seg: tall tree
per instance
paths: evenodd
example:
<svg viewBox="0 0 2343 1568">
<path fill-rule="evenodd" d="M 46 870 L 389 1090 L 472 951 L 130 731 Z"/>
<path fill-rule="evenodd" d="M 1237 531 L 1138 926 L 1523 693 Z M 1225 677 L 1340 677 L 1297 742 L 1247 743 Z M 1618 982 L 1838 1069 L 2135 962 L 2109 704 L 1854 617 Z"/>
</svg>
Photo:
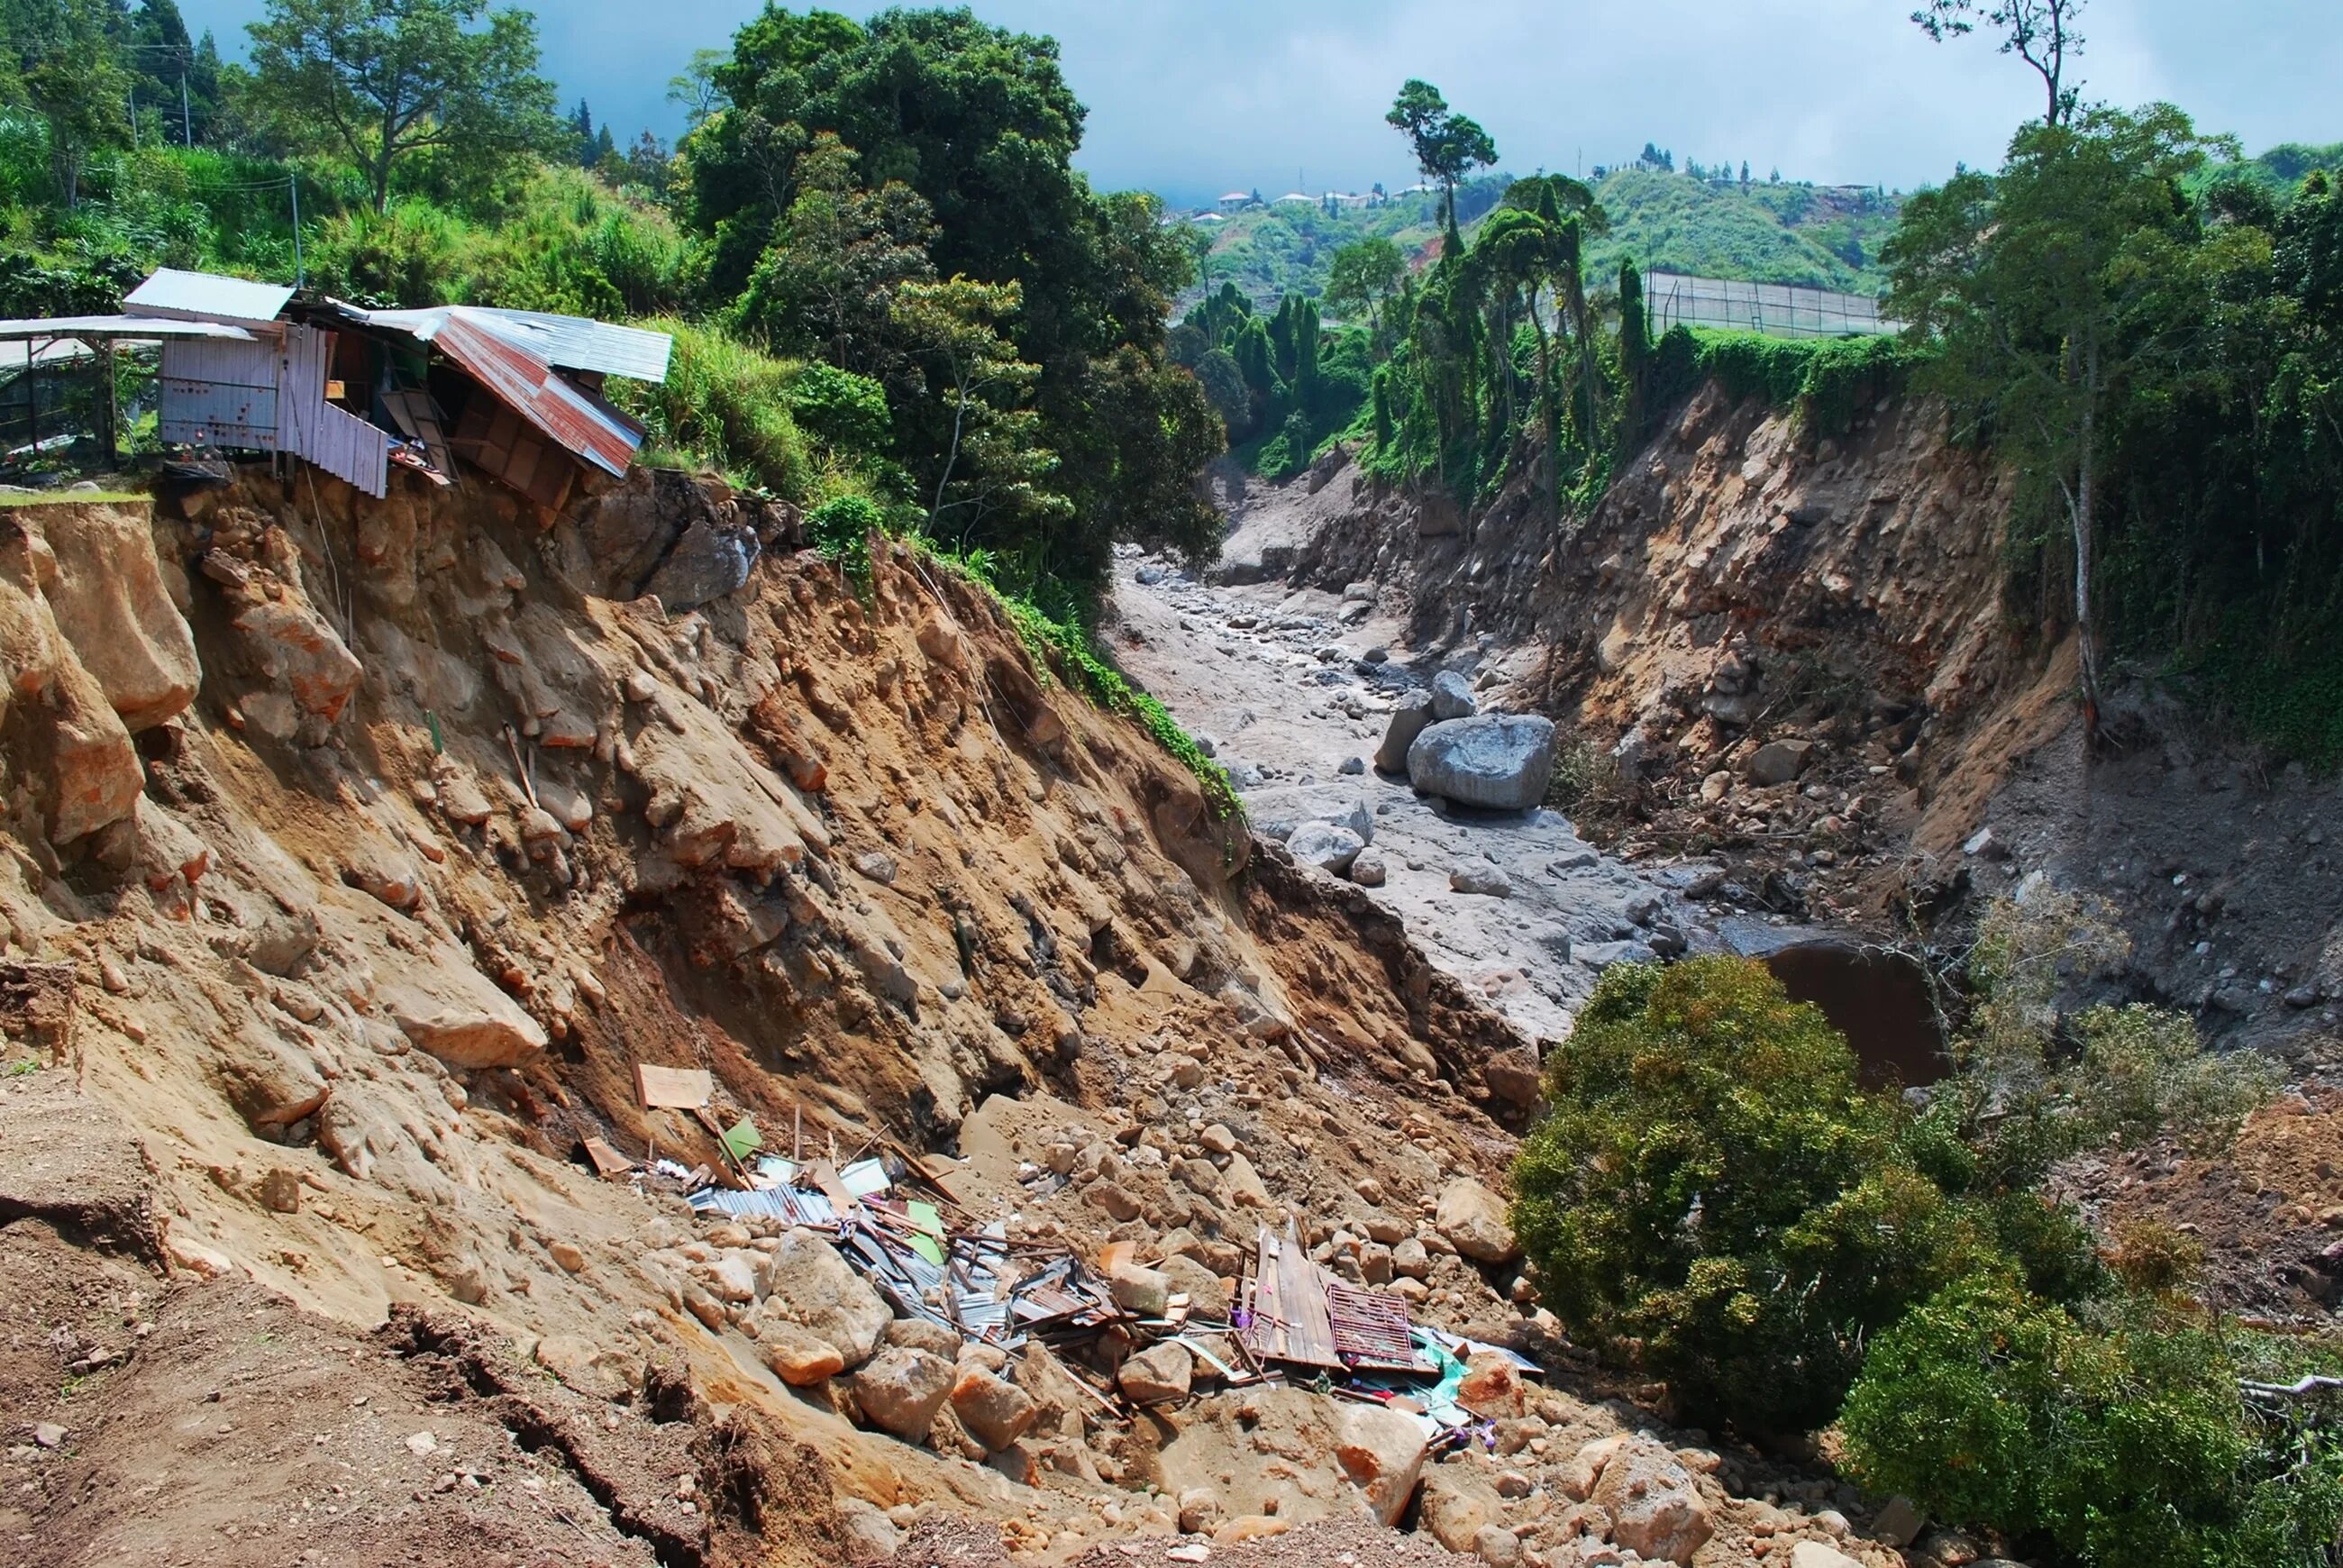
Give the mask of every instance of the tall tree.
<svg viewBox="0 0 2343 1568">
<path fill-rule="evenodd" d="M 1380 349 L 1384 341 L 1380 309 L 1383 300 L 1397 290 L 1407 270 L 1404 256 L 1394 241 L 1382 236 L 1369 236 L 1342 246 L 1332 256 L 1324 297 L 1327 307 L 1343 317 L 1363 313 L 1368 318 L 1372 339 Z"/>
<path fill-rule="evenodd" d="M 2073 604 L 2087 729 L 2096 739 L 2101 679 L 2094 577 L 2102 477 L 2117 397 L 2177 356 L 2181 345 L 2169 318 L 2145 309 L 2167 286 L 2173 234 L 2195 222 L 2179 193 L 2206 160 L 2208 144 L 2177 108 L 2157 105 L 2137 115 L 2096 106 L 2062 124 L 2030 125 L 2017 134 L 2000 174 L 1963 173 L 1940 189 L 1915 196 L 1883 254 L 1892 282 L 1884 311 L 1939 347 L 1927 374 L 1951 401 L 1982 425 L 2024 477 L 2048 487 L 2066 519 L 2073 555 Z"/>
<path fill-rule="evenodd" d="M 2079 55 L 2085 41 L 2075 26 L 2087 0 L 1928 0 L 1910 19 L 1937 43 L 1973 33 L 1980 21 L 2000 36 L 1999 52 L 2016 55 L 2041 77 L 2046 94 L 2046 125 L 2056 127 L 2072 116 L 2078 100 L 2078 85 L 2066 80 L 2069 55 Z"/>
<path fill-rule="evenodd" d="M 1032 396 L 1048 446 L 1061 459 L 1047 483 L 1071 504 L 1070 517 L 993 511 L 975 539 L 1028 573 L 1088 589 L 1104 577 L 1113 537 L 1169 538 L 1192 553 L 1209 553 L 1219 529 L 1212 510 L 1164 477 L 1222 430 L 1195 377 L 1165 359 L 1170 302 L 1194 275 L 1194 259 L 1151 197 L 1099 195 L 1071 166 L 1085 112 L 1064 81 L 1054 41 L 988 25 L 967 10 L 883 10 L 865 25 L 829 11 L 795 12 L 767 8 L 736 35 L 730 57 L 712 72 L 724 105 L 687 138 L 691 186 L 686 218 L 709 238 L 710 288 L 730 294 L 759 269 L 799 196 L 797 154 L 824 132 L 860 155 L 862 184 L 878 189 L 898 181 L 930 205 L 936 229 L 929 249 L 937 276 L 1019 286 L 1020 309 L 1001 325 L 1021 360 L 1040 367 Z"/>
<path fill-rule="evenodd" d="M 996 511 L 1029 519 L 1065 516 L 1071 507 L 1042 483 L 1059 464 L 1056 455 L 1041 443 L 1041 418 L 1029 401 L 1040 367 L 1018 358 L 1014 346 L 1000 329 L 1021 306 L 1018 285 L 983 285 L 957 276 L 947 282 L 909 281 L 895 290 L 891 309 L 914 354 L 930 367 L 931 385 L 948 417 L 948 429 L 929 495 L 930 531 L 953 539 L 964 549 Z"/>
<path fill-rule="evenodd" d="M 485 165 L 559 146 L 564 135 L 551 83 L 540 75 L 537 27 L 530 13 L 512 8 L 488 11 L 485 0 L 268 0 L 266 19 L 248 25 L 258 96 L 307 141 L 346 155 L 367 179 L 376 212 L 387 208 L 394 166 L 424 149 L 442 149 Z"/>
<path fill-rule="evenodd" d="M 126 110 L 133 78 L 122 65 L 114 42 L 124 20 L 118 0 L 0 0 L 0 23 L 8 69 L 0 72 L 0 92 L 8 105 L 26 110 L 42 124 L 58 202 L 69 210 L 78 206 L 82 176 L 93 151 L 126 142 L 130 129 Z"/>
<path fill-rule="evenodd" d="M 716 72 L 729 58 L 726 51 L 708 48 L 695 49 L 685 71 L 669 78 L 666 95 L 668 100 L 684 107 L 688 129 L 695 129 L 726 105 L 725 96 L 716 83 Z"/>
<path fill-rule="evenodd" d="M 824 131 L 797 160 L 790 177 L 798 191 L 737 303 L 737 320 L 780 351 L 816 354 L 840 367 L 870 377 L 897 389 L 908 366 L 893 297 L 904 283 L 931 279 L 934 272 L 927 249 L 936 231 L 927 202 L 902 181 L 888 181 L 874 191 L 861 184 L 858 154 Z M 996 313 L 1002 321 L 1014 317 L 1013 308 Z"/>
<path fill-rule="evenodd" d="M 1446 228 L 1453 238 L 1457 230 L 1454 198 L 1456 183 L 1473 168 L 1494 165 L 1498 154 L 1487 132 L 1471 118 L 1453 111 L 1436 87 L 1417 78 L 1404 83 L 1385 119 L 1407 137 L 1424 176 L 1442 184 Z"/>
</svg>

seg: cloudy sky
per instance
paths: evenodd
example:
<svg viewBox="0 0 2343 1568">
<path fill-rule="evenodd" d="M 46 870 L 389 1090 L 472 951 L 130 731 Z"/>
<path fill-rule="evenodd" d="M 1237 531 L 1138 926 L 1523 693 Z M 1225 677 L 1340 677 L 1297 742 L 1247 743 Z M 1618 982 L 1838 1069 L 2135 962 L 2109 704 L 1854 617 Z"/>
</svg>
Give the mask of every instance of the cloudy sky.
<svg viewBox="0 0 2343 1568">
<path fill-rule="evenodd" d="M 1508 171 L 1565 170 L 1631 157 L 1648 139 L 1685 156 L 1826 182 L 1912 186 L 1941 178 L 1958 161 L 1992 165 L 2019 119 L 2042 112 L 2037 78 L 1981 39 L 1934 46 L 1906 20 L 1913 0 L 974 0 L 985 19 L 1059 38 L 1070 82 L 1091 111 L 1081 163 L 1104 186 L 1152 187 L 1184 201 L 1230 189 L 1351 188 L 1413 179 L 1399 137 L 1381 118 L 1402 80 L 1424 76 L 1493 132 Z M 2343 139 L 2343 0 L 2091 0 L 2083 21 L 2085 95 L 2126 105 L 2167 98 L 2255 150 L 2279 142 Z M 698 46 L 723 46 L 759 0 L 538 0 L 547 65 L 569 102 L 582 95 L 625 141 L 645 125 L 669 136 L 680 127 L 664 85 Z M 262 0 L 181 0 L 191 28 L 211 27 L 233 49 Z"/>
</svg>

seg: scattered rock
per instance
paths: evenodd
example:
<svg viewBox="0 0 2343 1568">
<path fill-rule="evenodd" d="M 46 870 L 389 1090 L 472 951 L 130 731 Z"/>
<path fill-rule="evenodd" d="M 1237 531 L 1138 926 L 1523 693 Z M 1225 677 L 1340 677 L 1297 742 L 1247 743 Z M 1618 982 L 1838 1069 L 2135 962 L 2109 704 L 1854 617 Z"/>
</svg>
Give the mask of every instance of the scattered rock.
<svg viewBox="0 0 2343 1568">
<path fill-rule="evenodd" d="M 1168 1275 L 1160 1270 L 1127 1263 L 1116 1265 L 1110 1273 L 1109 1287 L 1117 1305 L 1143 1318 L 1159 1319 L 1164 1316 L 1172 1287 Z"/>
<path fill-rule="evenodd" d="M 1485 863 L 1457 868 L 1451 872 L 1448 883 L 1453 890 L 1467 894 L 1502 898 L 1509 898 L 1513 890 L 1510 879 L 1499 868 Z"/>
<path fill-rule="evenodd" d="M 1439 1466 L 1424 1479 L 1418 1508 L 1419 1527 L 1453 1553 L 1470 1553 L 1475 1550 L 1475 1538 L 1497 1511 L 1497 1500 L 1474 1482 L 1462 1466 Z"/>
<path fill-rule="evenodd" d="M 1335 1458 L 1382 1523 L 1395 1526 L 1415 1492 L 1427 1455 L 1427 1442 L 1422 1429 L 1410 1418 L 1383 1407 L 1343 1406 L 1338 1416 Z"/>
<path fill-rule="evenodd" d="M 1790 1557 L 1791 1568 L 1865 1568 L 1860 1561 L 1825 1543 L 1803 1539 L 1793 1545 Z M 1688 1556 L 1679 1561 L 1689 1562 Z"/>
<path fill-rule="evenodd" d="M 877 1353 L 852 1376 L 852 1392 L 866 1418 L 873 1424 L 910 1442 L 924 1439 L 955 1385 L 954 1364 L 925 1351 L 893 1346 Z"/>
<path fill-rule="evenodd" d="M 1348 829 L 1323 822 L 1311 822 L 1296 828 L 1286 842 L 1286 847 L 1299 862 L 1339 877 L 1347 872 L 1365 846 L 1361 837 Z"/>
<path fill-rule="evenodd" d="M 1164 1259 L 1159 1270 L 1173 1292 L 1188 1295 L 1192 1317 L 1218 1322 L 1229 1322 L 1231 1302 L 1220 1277 L 1208 1267 L 1192 1257 L 1176 1256 Z"/>
<path fill-rule="evenodd" d="M 781 1381 L 791 1387 L 815 1386 L 843 1371 L 846 1363 L 837 1347 L 802 1326 L 787 1321 L 767 1318 L 760 1326 L 759 1347 L 766 1363 Z"/>
<path fill-rule="evenodd" d="M 1908 1498 L 1898 1495 L 1890 1498 L 1874 1519 L 1870 1531 L 1871 1538 L 1898 1548 L 1908 1545 L 1917 1537 L 1926 1523 L 1925 1517 Z"/>
<path fill-rule="evenodd" d="M 1433 722 L 1433 697 L 1428 691 L 1417 690 L 1403 695 L 1393 710 L 1385 731 L 1373 759 L 1377 769 L 1385 773 L 1403 773 L 1407 769 L 1409 750 L 1419 735 Z"/>
<path fill-rule="evenodd" d="M 1519 1247 L 1507 1222 L 1505 1201 L 1479 1182 L 1469 1178 L 1458 1178 L 1442 1190 L 1435 1207 L 1435 1231 L 1463 1256 L 1482 1262 L 1504 1263 L 1519 1255 Z"/>
<path fill-rule="evenodd" d="M 989 1371 L 975 1365 L 961 1368 L 950 1389 L 950 1403 L 970 1433 L 990 1450 L 997 1452 L 1007 1448 L 1032 1427 L 1040 1413 L 1040 1404 L 1026 1391 Z"/>
<path fill-rule="evenodd" d="M 766 1257 L 759 1282 L 767 1314 L 800 1325 L 836 1349 L 847 1367 L 858 1366 L 871 1357 L 893 1316 L 891 1311 L 867 1282 L 852 1271 L 826 1239 L 809 1231 L 796 1228 L 781 1236 L 779 1246 Z"/>
<path fill-rule="evenodd" d="M 1373 888 L 1385 885 L 1388 875 L 1387 864 L 1381 851 L 1371 848 L 1363 850 L 1353 859 L 1348 872 L 1350 880 L 1360 887 Z"/>
<path fill-rule="evenodd" d="M 1649 1560 L 1691 1564 L 1695 1552 L 1715 1532 L 1713 1518 L 1691 1475 L 1667 1448 L 1649 1438 L 1629 1437 L 1604 1463 L 1589 1501 L 1609 1512 L 1614 1521 L 1613 1540 Z"/>
<path fill-rule="evenodd" d="M 1745 776 L 1755 785 L 1772 786 L 1792 782 L 1806 769 L 1815 747 L 1813 742 L 1801 739 L 1785 739 L 1768 743 L 1751 754 L 1744 766 Z"/>
<path fill-rule="evenodd" d="M 1189 1394 L 1193 1367 L 1192 1354 L 1181 1343 L 1166 1342 L 1125 1361 L 1117 1378 L 1125 1395 L 1137 1404 L 1144 1405 L 1184 1399 Z"/>
<path fill-rule="evenodd" d="M 1338 773 L 1344 776 L 1357 776 L 1363 775 L 1365 769 L 1365 760 L 1359 757 L 1353 756 L 1344 759 L 1337 768 Z"/>
<path fill-rule="evenodd" d="M 1542 1092 L 1542 1069 L 1534 1046 L 1527 1045 L 1492 1056 L 1483 1066 L 1483 1078 L 1493 1094 L 1511 1104 L 1526 1109 L 1535 1104 Z"/>
<path fill-rule="evenodd" d="M 1446 721 L 1473 717 L 1477 711 L 1477 704 L 1469 683 L 1462 674 L 1454 671 L 1443 671 L 1434 678 L 1430 695 L 1433 721 Z"/>
<path fill-rule="evenodd" d="M 453 1067 L 470 1069 L 520 1067 L 534 1060 L 548 1042 L 544 1029 L 453 947 L 439 946 L 398 969 L 379 982 L 377 1001 L 387 1017 L 415 1045 Z"/>
</svg>

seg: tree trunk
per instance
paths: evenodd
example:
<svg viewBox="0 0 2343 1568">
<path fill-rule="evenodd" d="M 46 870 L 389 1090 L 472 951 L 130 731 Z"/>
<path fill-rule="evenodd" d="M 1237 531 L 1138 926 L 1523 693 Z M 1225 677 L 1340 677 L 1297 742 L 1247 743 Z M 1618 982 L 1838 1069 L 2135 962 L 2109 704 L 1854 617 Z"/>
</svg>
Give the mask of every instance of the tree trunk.
<svg viewBox="0 0 2343 1568">
<path fill-rule="evenodd" d="M 1559 518 L 1559 435 L 1549 357 L 1548 338 L 1537 308 L 1537 286 L 1533 283 L 1529 297 L 1529 314 L 1536 341 L 1539 380 L 1539 407 L 1544 428 L 1549 475 L 1549 500 L 1554 518 Z"/>
<path fill-rule="evenodd" d="M 2095 338 L 2085 349 L 2085 392 L 2077 482 L 2070 508 L 2075 550 L 2075 598 L 2080 687 L 2084 709 L 2087 744 L 2096 748 L 2099 736 L 2099 667 L 2093 619 L 2093 518 L 2096 474 L 2095 443 L 2100 375 L 2099 349 Z"/>
</svg>

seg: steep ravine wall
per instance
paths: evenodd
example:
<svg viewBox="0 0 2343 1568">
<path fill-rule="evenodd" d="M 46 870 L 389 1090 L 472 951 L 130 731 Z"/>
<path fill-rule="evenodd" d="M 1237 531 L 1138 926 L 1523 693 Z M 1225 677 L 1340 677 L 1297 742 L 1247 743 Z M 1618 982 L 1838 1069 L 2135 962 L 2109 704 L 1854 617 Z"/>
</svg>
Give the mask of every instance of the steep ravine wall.
<svg viewBox="0 0 2343 1568">
<path fill-rule="evenodd" d="M 1292 582 L 1360 597 L 1362 582 L 1403 616 L 1417 656 L 1476 669 L 1618 758 L 1634 788 L 1588 805 L 1590 828 L 1634 853 L 1718 858 L 1750 906 L 1902 936 L 2011 890 L 2033 871 L 2113 900 L 2133 934 L 2133 990 L 2196 1010 L 2213 1030 L 2318 1050 L 2343 991 L 2343 859 L 2328 844 L 2337 785 L 2258 758 L 2141 670 L 2129 670 L 2111 702 L 2113 745 L 2086 757 L 2078 721 L 2070 638 L 2015 615 L 2003 592 L 2003 540 L 2013 482 L 1987 454 L 1947 444 L 1942 410 L 1923 399 L 1883 398 L 1835 439 L 1711 384 L 1692 397 L 1620 473 L 1592 517 L 1559 529 L 1522 482 L 1477 514 L 1375 482 L 1337 459 L 1290 487 L 1250 493 L 1236 513 L 1241 572 L 1266 538 Z"/>
</svg>

